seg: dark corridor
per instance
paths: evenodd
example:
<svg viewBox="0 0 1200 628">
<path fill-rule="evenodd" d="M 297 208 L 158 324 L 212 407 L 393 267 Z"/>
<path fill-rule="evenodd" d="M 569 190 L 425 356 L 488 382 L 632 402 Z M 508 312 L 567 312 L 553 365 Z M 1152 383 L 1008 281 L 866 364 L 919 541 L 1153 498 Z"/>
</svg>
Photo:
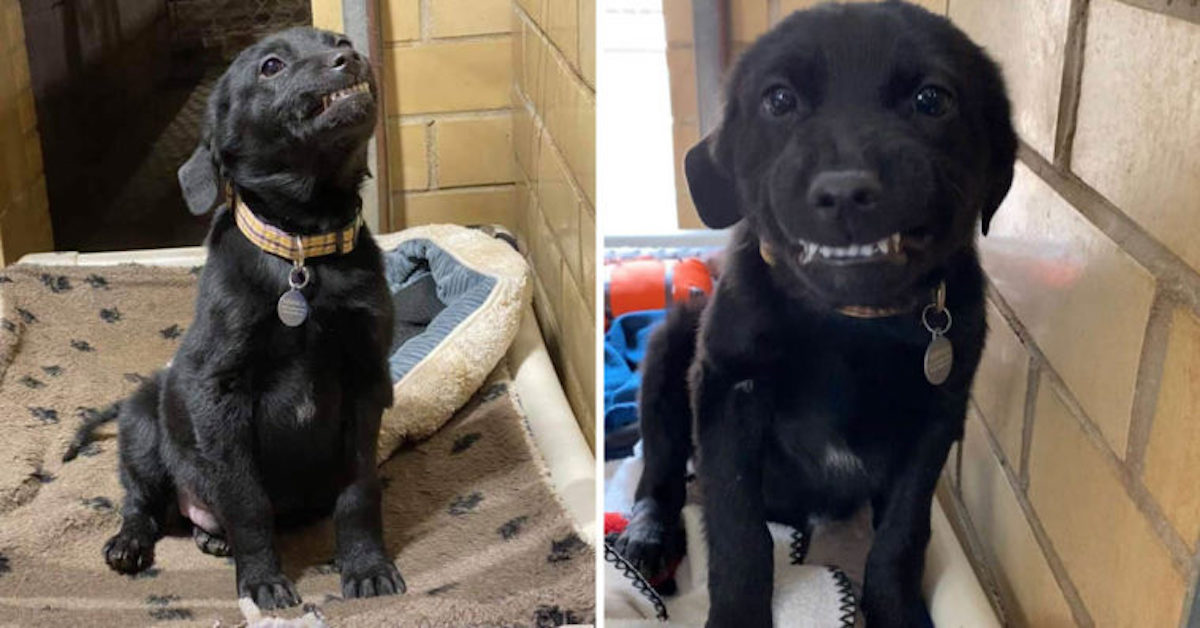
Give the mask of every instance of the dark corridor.
<svg viewBox="0 0 1200 628">
<path fill-rule="evenodd" d="M 239 50 L 263 35 L 286 27 L 311 23 L 310 0 L 21 0 L 31 77 L 37 109 L 56 250 L 94 251 L 194 245 L 202 242 L 210 217 L 194 217 L 186 211 L 174 174 L 196 145 L 207 94 L 227 63 Z"/>
</svg>

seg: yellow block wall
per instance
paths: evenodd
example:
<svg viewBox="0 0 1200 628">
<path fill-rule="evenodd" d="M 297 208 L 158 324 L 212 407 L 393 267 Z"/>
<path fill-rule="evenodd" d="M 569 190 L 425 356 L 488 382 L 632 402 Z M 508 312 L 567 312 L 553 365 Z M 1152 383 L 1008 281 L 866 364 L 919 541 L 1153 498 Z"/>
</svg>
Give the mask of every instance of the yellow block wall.
<svg viewBox="0 0 1200 628">
<path fill-rule="evenodd" d="M 1200 158 L 1200 11 L 1195 4 L 1152 0 L 934 0 L 918 2 L 952 20 L 1002 64 L 1022 145 L 1014 187 L 979 246 L 990 281 L 988 313 L 991 332 L 975 386 L 965 441 L 951 453 L 940 494 L 1007 626 L 1200 626 L 1200 605 L 1195 601 L 1200 559 Z M 690 0 L 665 0 L 677 157 L 695 142 L 695 72 L 692 66 Z M 730 0 L 734 54 L 792 10 L 817 4 L 811 0 Z M 685 196 L 679 205 L 684 224 L 699 224 Z"/>
<path fill-rule="evenodd" d="M 990 338 L 976 383 L 965 443 L 952 459 L 944 500 L 960 517 L 1010 625 L 1200 626 L 1200 608 L 1193 608 L 1200 557 L 1200 163 L 1194 154 L 1200 142 L 1200 12 L 1194 3 L 1123 0 L 949 0 L 948 16 L 994 56 L 1005 71 L 1022 146 L 1014 186 L 980 246 L 992 286 L 989 297 Z"/>
<path fill-rule="evenodd" d="M 512 80 L 512 0 L 385 0 L 381 3 L 386 98 L 388 169 L 391 194 L 391 224 L 394 229 L 432 223 L 498 223 L 515 230 L 514 195 L 513 121 L 510 91 Z"/>
<path fill-rule="evenodd" d="M 312 0 L 311 3 L 313 26 L 323 29 L 339 32 L 344 32 L 343 9 L 342 0 Z"/>
<path fill-rule="evenodd" d="M 512 5 L 512 79 L 513 133 L 516 158 L 516 226 L 535 275 L 535 305 L 539 321 L 573 409 L 590 444 L 594 449 L 596 352 L 595 279 L 595 0 L 515 0 Z"/>
<path fill-rule="evenodd" d="M 594 446 L 595 352 L 595 163 L 595 0 L 383 0 L 381 4 L 384 56 L 391 225 L 395 229 L 429 223 L 500 223 L 517 233 L 534 275 L 534 304 L 540 326 L 570 403 L 588 442 Z M 340 28 L 340 0 L 313 0 L 314 23 L 325 28 Z"/>
<path fill-rule="evenodd" d="M 27 61 L 20 5 L 18 0 L 0 0 L 0 266 L 13 262 L 26 253 L 53 250 L 53 241 L 34 100 Z"/>
</svg>

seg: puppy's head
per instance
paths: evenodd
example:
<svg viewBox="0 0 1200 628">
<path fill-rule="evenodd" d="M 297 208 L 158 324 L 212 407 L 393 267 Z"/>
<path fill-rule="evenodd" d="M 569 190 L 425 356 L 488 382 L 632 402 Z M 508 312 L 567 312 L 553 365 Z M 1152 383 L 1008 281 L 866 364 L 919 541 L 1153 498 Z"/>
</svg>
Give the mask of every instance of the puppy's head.
<svg viewBox="0 0 1200 628">
<path fill-rule="evenodd" d="M 892 2 L 880 4 L 830 5 L 794 14 L 746 50 L 731 76 L 722 126 L 688 153 L 685 165 L 690 189 L 703 221 L 712 228 L 724 228 L 744 218 L 769 250 L 782 275 L 805 294 L 828 305 L 884 305 L 902 298 L 956 251 L 973 245 L 975 224 L 981 219 L 983 232 L 1011 184 L 1016 143 L 1003 82 L 996 65 L 947 20 L 911 5 Z"/>
<path fill-rule="evenodd" d="M 376 87 L 368 61 L 354 50 L 348 39 L 340 34 L 309 28 L 295 28 L 268 36 L 240 53 L 215 85 L 209 100 L 201 141 L 192 156 L 179 170 L 179 178 L 189 210 L 197 214 L 207 212 L 221 200 L 222 186 L 231 183 L 240 190 L 265 197 L 283 199 L 301 207 L 323 188 L 354 191 L 367 173 L 366 148 L 376 122 Z"/>
</svg>

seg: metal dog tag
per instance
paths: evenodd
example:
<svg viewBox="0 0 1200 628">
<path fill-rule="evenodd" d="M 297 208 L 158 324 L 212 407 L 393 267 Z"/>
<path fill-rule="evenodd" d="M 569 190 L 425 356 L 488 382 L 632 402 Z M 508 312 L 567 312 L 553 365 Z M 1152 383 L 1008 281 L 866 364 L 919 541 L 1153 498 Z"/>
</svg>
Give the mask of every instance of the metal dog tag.
<svg viewBox="0 0 1200 628">
<path fill-rule="evenodd" d="M 280 320 L 285 325 L 291 327 L 296 327 L 304 323 L 308 315 L 308 305 L 306 299 L 300 291 L 295 289 L 290 289 L 281 296 L 277 304 L 277 313 Z"/>
<path fill-rule="evenodd" d="M 944 336 L 939 333 L 935 332 L 924 354 L 924 373 L 928 382 L 936 386 L 944 383 L 948 378 L 953 366 L 953 350 L 952 343 Z"/>
<path fill-rule="evenodd" d="M 949 309 L 945 307 L 945 285 L 943 281 L 935 291 L 934 301 L 925 307 L 921 315 L 921 321 L 926 330 L 930 332 L 932 336 L 931 340 L 926 349 L 923 362 L 925 377 L 930 384 L 937 386 L 942 384 L 949 378 L 953 365 L 953 347 L 951 341 L 944 336 L 950 329 L 953 323 L 953 318 Z M 944 323 L 940 325 L 933 324 L 930 319 L 931 313 L 945 318 Z"/>
<path fill-rule="evenodd" d="M 307 302 L 301 291 L 309 282 L 309 272 L 306 267 L 299 265 L 292 269 L 288 278 L 290 289 L 279 298 L 277 305 L 277 314 L 281 322 L 288 327 L 296 327 L 304 323 L 307 318 L 309 309 Z"/>
</svg>

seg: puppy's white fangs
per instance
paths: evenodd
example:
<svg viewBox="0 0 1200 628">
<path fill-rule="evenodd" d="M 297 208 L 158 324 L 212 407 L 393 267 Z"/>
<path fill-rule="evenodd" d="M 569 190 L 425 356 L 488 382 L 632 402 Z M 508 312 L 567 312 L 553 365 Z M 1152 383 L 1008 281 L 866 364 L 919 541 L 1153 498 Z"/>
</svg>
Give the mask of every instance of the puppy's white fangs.
<svg viewBox="0 0 1200 628">
<path fill-rule="evenodd" d="M 799 260 L 800 264 L 807 264 L 815 260 L 828 260 L 835 263 L 840 262 L 850 263 L 900 255 L 903 253 L 902 245 L 902 237 L 900 233 L 894 233 L 877 241 L 864 244 L 852 244 L 840 247 L 836 246 L 822 245 L 799 239 L 797 243 L 800 249 Z"/>
<path fill-rule="evenodd" d="M 349 87 L 324 95 L 322 101 L 322 112 L 327 109 L 333 103 L 353 95 L 365 93 L 369 93 L 370 87 L 368 83 L 364 81 Z"/>
</svg>

